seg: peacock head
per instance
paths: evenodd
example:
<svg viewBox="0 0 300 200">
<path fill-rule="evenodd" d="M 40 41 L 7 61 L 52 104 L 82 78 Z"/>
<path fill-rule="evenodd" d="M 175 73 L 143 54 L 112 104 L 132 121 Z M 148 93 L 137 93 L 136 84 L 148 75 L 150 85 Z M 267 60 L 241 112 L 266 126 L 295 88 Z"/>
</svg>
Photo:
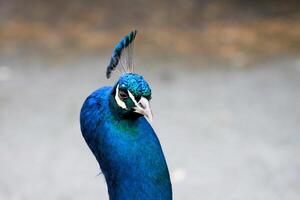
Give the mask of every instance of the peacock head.
<svg viewBox="0 0 300 200">
<path fill-rule="evenodd" d="M 114 110 L 116 110 L 119 115 L 123 116 L 138 117 L 143 116 L 147 117 L 149 121 L 152 121 L 152 114 L 149 102 L 151 98 L 151 90 L 148 84 L 143 77 L 133 72 L 134 71 L 133 60 L 133 42 L 138 31 L 132 31 L 123 38 L 115 47 L 112 53 L 112 56 L 106 72 L 106 77 L 110 78 L 112 72 L 116 69 L 122 74 L 117 82 L 114 87 L 111 96 L 111 100 Z"/>
<path fill-rule="evenodd" d="M 137 74 L 131 73 L 125 73 L 120 77 L 113 90 L 112 95 L 114 101 L 118 108 L 119 113 L 121 113 L 126 116 L 143 116 L 147 117 L 149 121 L 152 121 L 152 112 L 150 106 L 151 94 L 151 90 L 148 84 L 142 76 Z"/>
</svg>

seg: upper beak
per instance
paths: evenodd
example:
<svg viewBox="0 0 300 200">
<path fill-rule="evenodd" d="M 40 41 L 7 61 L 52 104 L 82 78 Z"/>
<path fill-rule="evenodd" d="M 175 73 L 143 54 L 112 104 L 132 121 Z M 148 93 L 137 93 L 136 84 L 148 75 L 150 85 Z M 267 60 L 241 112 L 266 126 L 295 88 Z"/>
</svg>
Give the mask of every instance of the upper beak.
<svg viewBox="0 0 300 200">
<path fill-rule="evenodd" d="M 135 108 L 135 111 L 133 112 L 139 113 L 143 115 L 148 118 L 148 119 L 151 123 L 153 119 L 153 117 L 149 101 L 144 97 L 141 97 L 140 101 L 138 103 Z"/>
</svg>

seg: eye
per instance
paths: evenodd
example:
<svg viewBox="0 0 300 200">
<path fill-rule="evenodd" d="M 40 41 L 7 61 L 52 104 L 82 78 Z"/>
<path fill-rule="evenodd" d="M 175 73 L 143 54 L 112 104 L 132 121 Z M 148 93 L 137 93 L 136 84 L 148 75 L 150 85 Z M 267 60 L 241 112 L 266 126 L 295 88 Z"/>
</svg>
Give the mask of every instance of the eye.
<svg viewBox="0 0 300 200">
<path fill-rule="evenodd" d="M 121 99 L 125 99 L 129 97 L 128 96 L 127 92 L 123 91 L 124 90 L 119 90 L 119 96 Z"/>
</svg>

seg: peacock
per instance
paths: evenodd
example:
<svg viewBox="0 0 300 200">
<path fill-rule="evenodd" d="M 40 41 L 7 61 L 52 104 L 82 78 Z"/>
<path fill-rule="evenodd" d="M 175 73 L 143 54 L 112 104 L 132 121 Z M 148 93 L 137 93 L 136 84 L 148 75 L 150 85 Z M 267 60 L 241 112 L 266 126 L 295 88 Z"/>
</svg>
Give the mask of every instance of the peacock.
<svg viewBox="0 0 300 200">
<path fill-rule="evenodd" d="M 109 64 L 106 71 L 106 77 L 110 78 L 113 71 L 117 69 L 120 73 L 120 77 L 113 86 L 108 86 L 98 89 L 88 96 L 84 102 L 80 114 L 80 122 L 82 134 L 88 146 L 94 155 L 99 164 L 106 181 L 109 197 L 110 200 L 172 200 L 172 189 L 168 167 L 157 135 L 148 121 L 152 121 L 152 112 L 150 106 L 151 94 L 151 90 L 149 85 L 142 75 L 134 73 L 133 52 L 133 42 L 138 31 L 132 31 L 125 36 L 114 48 Z"/>
</svg>

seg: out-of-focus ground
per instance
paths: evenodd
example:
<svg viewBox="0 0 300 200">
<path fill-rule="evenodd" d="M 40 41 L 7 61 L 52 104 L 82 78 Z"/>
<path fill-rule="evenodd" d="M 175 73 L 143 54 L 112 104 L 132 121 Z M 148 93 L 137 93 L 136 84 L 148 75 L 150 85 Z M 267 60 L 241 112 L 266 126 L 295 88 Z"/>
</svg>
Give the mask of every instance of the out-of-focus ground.
<svg viewBox="0 0 300 200">
<path fill-rule="evenodd" d="M 79 125 L 79 112 L 83 101 L 93 90 L 105 85 L 111 85 L 116 81 L 117 75 L 105 80 L 105 70 L 112 49 L 116 42 L 131 29 L 139 29 L 135 44 L 136 68 L 137 72 L 144 75 L 151 85 L 153 93 L 152 106 L 154 114 L 153 125 L 163 146 L 173 179 L 174 199 L 239 200 L 300 200 L 300 89 L 300 18 L 298 1 L 243 1 L 239 0 L 221 1 L 125 1 L 95 1 L 87 3 L 83 0 L 65 1 L 10 0 L 0 2 L 0 200 L 36 200 L 40 199 L 77 200 L 108 199 L 104 178 L 99 173 L 98 165 L 81 136 Z"/>
</svg>

